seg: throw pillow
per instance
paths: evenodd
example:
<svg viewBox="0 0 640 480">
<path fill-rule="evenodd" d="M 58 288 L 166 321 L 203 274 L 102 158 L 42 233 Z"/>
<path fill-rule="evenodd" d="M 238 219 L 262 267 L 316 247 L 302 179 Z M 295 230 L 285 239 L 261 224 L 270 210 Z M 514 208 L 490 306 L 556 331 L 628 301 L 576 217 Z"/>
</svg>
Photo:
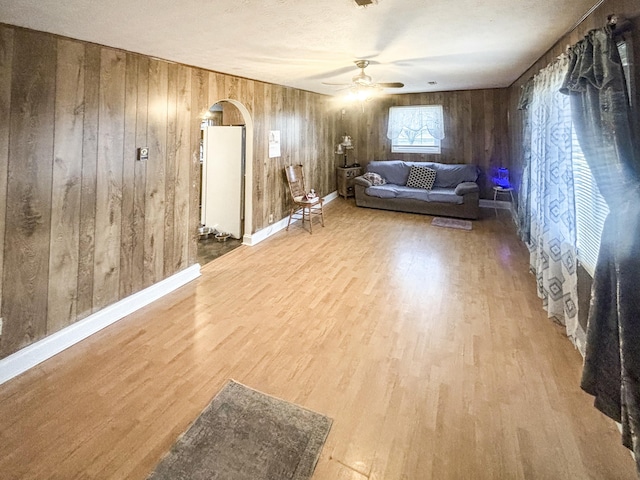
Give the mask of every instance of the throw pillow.
<svg viewBox="0 0 640 480">
<path fill-rule="evenodd" d="M 436 171 L 428 167 L 416 166 L 411 166 L 406 186 L 416 188 L 420 188 L 428 190 L 431 190 L 435 181 L 436 177 Z"/>
<path fill-rule="evenodd" d="M 386 184 L 386 180 L 378 174 L 372 172 L 368 172 L 363 175 L 363 177 L 367 180 L 373 185 L 382 185 Z"/>
</svg>

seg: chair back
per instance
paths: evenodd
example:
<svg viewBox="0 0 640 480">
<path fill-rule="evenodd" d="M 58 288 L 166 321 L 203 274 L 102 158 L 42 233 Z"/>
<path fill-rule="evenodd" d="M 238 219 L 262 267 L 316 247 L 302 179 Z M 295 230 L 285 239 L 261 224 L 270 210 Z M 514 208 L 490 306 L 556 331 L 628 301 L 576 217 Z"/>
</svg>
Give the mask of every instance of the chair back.
<svg viewBox="0 0 640 480">
<path fill-rule="evenodd" d="M 304 178 L 303 169 L 302 165 L 291 165 L 285 167 L 285 170 L 291 194 L 294 199 L 304 196 L 306 193 L 304 182 Z"/>
</svg>

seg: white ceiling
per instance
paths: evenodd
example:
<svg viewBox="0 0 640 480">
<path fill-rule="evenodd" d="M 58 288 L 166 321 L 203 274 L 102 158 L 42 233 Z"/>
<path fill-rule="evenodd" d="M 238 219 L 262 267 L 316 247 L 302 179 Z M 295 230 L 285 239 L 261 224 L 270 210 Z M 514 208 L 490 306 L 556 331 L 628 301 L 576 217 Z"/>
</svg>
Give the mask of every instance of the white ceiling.
<svg viewBox="0 0 640 480">
<path fill-rule="evenodd" d="M 320 93 L 335 94 L 339 87 L 325 86 L 322 82 L 349 82 L 358 71 L 352 61 L 362 58 L 371 60 L 366 72 L 379 82 L 403 82 L 406 87 L 389 91 L 401 93 L 503 87 L 508 86 L 544 53 L 590 9 L 596 0 L 380 0 L 377 4 L 365 8 L 357 7 L 352 0 L 0 0 L 0 22 L 54 33 L 216 71 Z"/>
</svg>

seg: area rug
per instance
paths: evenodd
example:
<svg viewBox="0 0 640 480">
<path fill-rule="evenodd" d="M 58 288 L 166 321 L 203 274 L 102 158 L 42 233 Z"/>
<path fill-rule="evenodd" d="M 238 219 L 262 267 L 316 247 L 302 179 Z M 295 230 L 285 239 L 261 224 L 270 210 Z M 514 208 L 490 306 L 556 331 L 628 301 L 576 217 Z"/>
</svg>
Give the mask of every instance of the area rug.
<svg viewBox="0 0 640 480">
<path fill-rule="evenodd" d="M 148 479 L 159 480 L 286 480 L 305 480 L 311 477 L 332 423 L 330 418 L 265 394 L 230 380 L 217 395 L 186 432 L 182 434 Z"/>
<path fill-rule="evenodd" d="M 472 230 L 472 222 L 467 220 L 454 219 L 450 218 L 436 217 L 432 220 L 431 224 L 435 226 L 450 228 L 466 230 Z"/>
</svg>

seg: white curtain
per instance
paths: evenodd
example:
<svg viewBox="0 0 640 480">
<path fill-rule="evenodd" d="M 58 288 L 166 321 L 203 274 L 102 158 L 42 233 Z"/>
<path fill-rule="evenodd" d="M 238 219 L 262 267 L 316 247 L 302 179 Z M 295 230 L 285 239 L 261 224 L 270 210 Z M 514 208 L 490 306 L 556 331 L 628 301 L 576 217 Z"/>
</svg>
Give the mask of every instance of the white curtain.
<svg viewBox="0 0 640 480">
<path fill-rule="evenodd" d="M 412 138 L 418 137 L 422 131 L 426 131 L 434 138 L 441 140 L 444 138 L 443 113 L 442 105 L 428 105 L 430 106 L 402 107 L 391 107 L 389 111 L 389 116 L 387 136 L 390 139 L 397 139 L 403 131 L 412 144 Z"/>
<path fill-rule="evenodd" d="M 559 91 L 568 70 L 568 59 L 564 56 L 540 72 L 534 79 L 532 100 L 529 107 L 531 124 L 530 149 L 530 236 L 529 243 L 531 271 L 536 275 L 538 293 L 549 316 L 566 326 L 567 334 L 584 355 L 585 334 L 578 322 L 576 243 L 576 226 L 574 200 L 574 186 L 572 168 L 572 126 L 570 100 Z"/>
</svg>

